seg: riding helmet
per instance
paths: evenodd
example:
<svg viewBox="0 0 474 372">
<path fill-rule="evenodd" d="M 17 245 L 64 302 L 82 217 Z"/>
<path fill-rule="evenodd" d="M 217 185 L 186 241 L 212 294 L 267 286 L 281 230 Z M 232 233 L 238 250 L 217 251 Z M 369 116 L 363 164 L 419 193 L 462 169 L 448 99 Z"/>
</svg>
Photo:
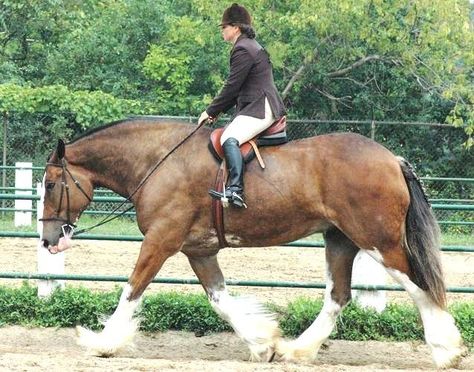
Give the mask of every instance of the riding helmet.
<svg viewBox="0 0 474 372">
<path fill-rule="evenodd" d="M 225 10 L 222 17 L 221 26 L 225 25 L 234 24 L 248 25 L 250 26 L 252 22 L 251 17 L 248 11 L 242 6 L 237 4 L 238 3 L 234 3 Z"/>
</svg>

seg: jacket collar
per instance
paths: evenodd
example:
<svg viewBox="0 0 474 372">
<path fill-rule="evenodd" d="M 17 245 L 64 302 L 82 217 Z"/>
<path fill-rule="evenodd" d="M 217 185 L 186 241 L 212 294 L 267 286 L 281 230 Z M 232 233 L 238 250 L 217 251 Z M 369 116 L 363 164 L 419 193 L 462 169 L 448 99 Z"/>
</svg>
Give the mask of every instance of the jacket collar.
<svg viewBox="0 0 474 372">
<path fill-rule="evenodd" d="M 244 39 L 248 38 L 248 36 L 247 35 L 242 33 L 237 39 L 232 48 L 232 52 L 233 50 L 238 44 L 238 43 Z"/>
</svg>

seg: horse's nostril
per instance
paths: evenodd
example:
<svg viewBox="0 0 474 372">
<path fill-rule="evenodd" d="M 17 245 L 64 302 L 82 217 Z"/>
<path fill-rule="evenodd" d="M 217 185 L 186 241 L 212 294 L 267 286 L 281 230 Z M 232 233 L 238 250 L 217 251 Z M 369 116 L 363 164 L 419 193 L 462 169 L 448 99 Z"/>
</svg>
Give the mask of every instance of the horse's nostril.
<svg viewBox="0 0 474 372">
<path fill-rule="evenodd" d="M 44 248 L 48 248 L 49 246 L 49 241 L 48 240 L 44 240 L 42 241 L 43 245 Z"/>
</svg>

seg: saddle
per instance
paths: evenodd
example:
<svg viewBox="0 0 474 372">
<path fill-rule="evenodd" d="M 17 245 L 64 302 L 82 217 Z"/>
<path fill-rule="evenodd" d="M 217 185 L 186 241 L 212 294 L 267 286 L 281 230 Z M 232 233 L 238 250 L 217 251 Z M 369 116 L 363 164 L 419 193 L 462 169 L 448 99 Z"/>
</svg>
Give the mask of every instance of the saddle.
<svg viewBox="0 0 474 372">
<path fill-rule="evenodd" d="M 288 142 L 288 139 L 286 131 L 286 116 L 284 116 L 276 121 L 267 129 L 252 139 L 245 143 L 240 145 L 240 147 L 244 162 L 247 163 L 254 159 L 256 155 L 260 158 L 258 154 L 258 147 L 280 145 Z M 209 149 L 213 155 L 218 161 L 222 161 L 224 158 L 224 153 L 220 141 L 222 135 L 226 127 L 222 127 L 213 130 L 210 136 Z"/>
</svg>

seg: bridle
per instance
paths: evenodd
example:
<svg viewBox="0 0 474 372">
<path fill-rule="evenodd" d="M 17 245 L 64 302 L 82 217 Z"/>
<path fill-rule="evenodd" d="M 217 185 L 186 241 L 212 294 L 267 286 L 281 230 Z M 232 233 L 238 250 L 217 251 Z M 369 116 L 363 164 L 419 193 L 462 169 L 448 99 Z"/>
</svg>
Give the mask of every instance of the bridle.
<svg viewBox="0 0 474 372">
<path fill-rule="evenodd" d="M 62 236 L 68 235 L 72 235 L 76 226 L 71 220 L 70 199 L 70 188 L 68 184 L 66 173 L 70 176 L 75 185 L 87 199 L 89 203 L 93 201 L 92 200 L 82 187 L 79 182 L 71 173 L 67 167 L 67 163 L 63 157 L 60 164 L 57 163 L 47 162 L 46 167 L 50 166 L 62 168 L 61 181 L 61 187 L 59 203 L 58 207 L 56 211 L 55 216 L 47 218 L 41 218 L 38 220 L 43 222 L 52 221 L 58 221 L 63 223 L 61 227 L 62 232 Z M 60 213 L 62 208 L 64 194 L 66 194 L 66 218 L 60 217 Z"/>
</svg>

